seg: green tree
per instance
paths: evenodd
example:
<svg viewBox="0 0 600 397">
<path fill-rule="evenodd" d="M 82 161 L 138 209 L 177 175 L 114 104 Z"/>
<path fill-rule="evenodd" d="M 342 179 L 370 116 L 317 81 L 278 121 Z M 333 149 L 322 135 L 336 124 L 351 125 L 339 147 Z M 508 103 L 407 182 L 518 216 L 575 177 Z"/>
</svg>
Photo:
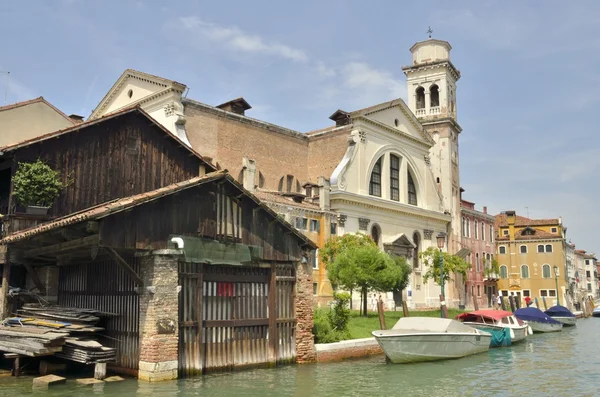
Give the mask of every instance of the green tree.
<svg viewBox="0 0 600 397">
<path fill-rule="evenodd" d="M 483 260 L 484 266 L 484 274 L 486 277 L 490 277 L 492 275 L 499 275 L 500 272 L 499 265 L 498 261 L 494 258 L 492 258 L 489 262 L 488 260 L 484 258 Z"/>
<path fill-rule="evenodd" d="M 440 251 L 432 246 L 427 249 L 419 253 L 419 257 L 427 267 L 427 271 L 423 276 L 424 282 L 432 278 L 436 284 L 440 285 Z M 443 278 L 445 283 L 451 279 L 451 273 L 456 273 L 460 274 L 464 277 L 466 277 L 466 271 L 471 268 L 471 265 L 461 258 L 443 251 L 442 255 L 443 257 Z"/>
<path fill-rule="evenodd" d="M 339 286 L 345 289 L 360 289 L 363 303 L 362 314 L 367 316 L 367 299 L 369 290 L 385 292 L 406 286 L 407 280 L 406 262 L 400 258 L 394 258 L 379 249 L 370 237 L 362 235 L 347 235 L 339 237 L 335 237 L 326 244 L 321 255 L 321 261 L 325 263 L 329 278 L 333 286 Z"/>
</svg>

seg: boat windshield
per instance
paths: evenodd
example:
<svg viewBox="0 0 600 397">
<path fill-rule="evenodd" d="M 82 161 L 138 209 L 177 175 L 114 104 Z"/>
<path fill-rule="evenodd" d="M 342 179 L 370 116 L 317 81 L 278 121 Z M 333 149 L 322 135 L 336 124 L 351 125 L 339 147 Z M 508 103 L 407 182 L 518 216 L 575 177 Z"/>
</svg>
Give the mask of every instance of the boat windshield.
<svg viewBox="0 0 600 397">
<path fill-rule="evenodd" d="M 502 321 L 503 324 L 509 324 L 509 322 L 508 317 L 503 317 L 501 321 Z"/>
</svg>

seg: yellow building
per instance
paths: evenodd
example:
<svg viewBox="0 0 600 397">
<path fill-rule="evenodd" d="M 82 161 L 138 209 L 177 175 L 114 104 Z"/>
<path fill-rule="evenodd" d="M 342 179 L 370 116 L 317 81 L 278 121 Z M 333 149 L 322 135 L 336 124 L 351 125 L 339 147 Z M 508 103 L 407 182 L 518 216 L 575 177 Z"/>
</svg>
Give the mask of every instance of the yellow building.
<svg viewBox="0 0 600 397">
<path fill-rule="evenodd" d="M 524 307 L 524 297 L 538 298 L 539 304 L 543 310 L 542 297 L 545 297 L 548 307 L 555 305 L 559 299 L 561 305 L 565 305 L 565 293 L 567 289 L 566 274 L 566 261 L 565 238 L 566 229 L 562 224 L 561 218 L 551 219 L 531 219 L 516 215 L 515 211 L 507 211 L 496 216 L 497 250 L 497 258 L 499 266 L 500 276 L 498 283 L 498 291 L 504 296 L 516 296 Z M 559 292 L 557 294 L 557 283 Z"/>
</svg>

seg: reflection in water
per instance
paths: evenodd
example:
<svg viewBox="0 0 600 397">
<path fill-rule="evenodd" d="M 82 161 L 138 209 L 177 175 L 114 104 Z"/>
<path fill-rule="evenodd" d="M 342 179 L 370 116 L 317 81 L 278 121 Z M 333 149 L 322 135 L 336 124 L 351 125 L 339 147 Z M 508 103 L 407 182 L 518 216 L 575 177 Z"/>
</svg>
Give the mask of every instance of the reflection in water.
<svg viewBox="0 0 600 397">
<path fill-rule="evenodd" d="M 0 396 L 32 395 L 36 396 L 136 396 L 184 397 L 197 395 L 206 396 L 296 396 L 395 396 L 400 395 L 433 396 L 597 396 L 600 383 L 600 346 L 597 342 L 597 336 L 600 332 L 600 319 L 590 318 L 579 322 L 578 326 L 559 333 L 531 335 L 525 342 L 506 348 L 493 349 L 486 353 L 457 360 L 405 365 L 386 364 L 383 355 L 338 363 L 317 364 L 289 366 L 276 369 L 259 369 L 226 374 L 216 374 L 190 379 L 157 383 L 138 382 L 134 380 L 103 385 L 99 387 L 79 386 L 73 381 L 64 386 L 58 386 L 47 391 L 36 391 L 32 393 L 31 378 L 0 378 Z"/>
</svg>

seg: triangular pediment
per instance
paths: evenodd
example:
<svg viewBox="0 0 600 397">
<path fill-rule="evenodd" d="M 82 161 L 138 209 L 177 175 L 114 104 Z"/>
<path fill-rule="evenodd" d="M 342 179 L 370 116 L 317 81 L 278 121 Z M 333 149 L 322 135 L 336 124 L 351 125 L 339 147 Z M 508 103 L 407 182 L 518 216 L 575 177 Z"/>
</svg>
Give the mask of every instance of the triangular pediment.
<svg viewBox="0 0 600 397">
<path fill-rule="evenodd" d="M 181 93 L 185 90 L 186 86 L 175 81 L 171 80 L 130 69 L 127 69 L 118 79 L 91 114 L 89 119 L 94 119 L 130 106 L 143 103 L 145 101 L 163 93 L 174 91 Z"/>
<path fill-rule="evenodd" d="M 414 139 L 419 140 L 428 144 L 433 145 L 434 141 L 402 99 L 397 99 L 386 102 L 367 108 L 356 111 L 351 113 L 352 118 L 356 118 L 361 117 L 392 131 L 398 131 L 399 133 L 407 135 Z"/>
<path fill-rule="evenodd" d="M 385 244 L 398 247 L 407 247 L 416 248 L 416 246 L 412 240 L 407 237 L 404 233 L 401 233 L 401 234 L 391 237 L 390 241 L 386 243 L 383 244 Z"/>
</svg>

